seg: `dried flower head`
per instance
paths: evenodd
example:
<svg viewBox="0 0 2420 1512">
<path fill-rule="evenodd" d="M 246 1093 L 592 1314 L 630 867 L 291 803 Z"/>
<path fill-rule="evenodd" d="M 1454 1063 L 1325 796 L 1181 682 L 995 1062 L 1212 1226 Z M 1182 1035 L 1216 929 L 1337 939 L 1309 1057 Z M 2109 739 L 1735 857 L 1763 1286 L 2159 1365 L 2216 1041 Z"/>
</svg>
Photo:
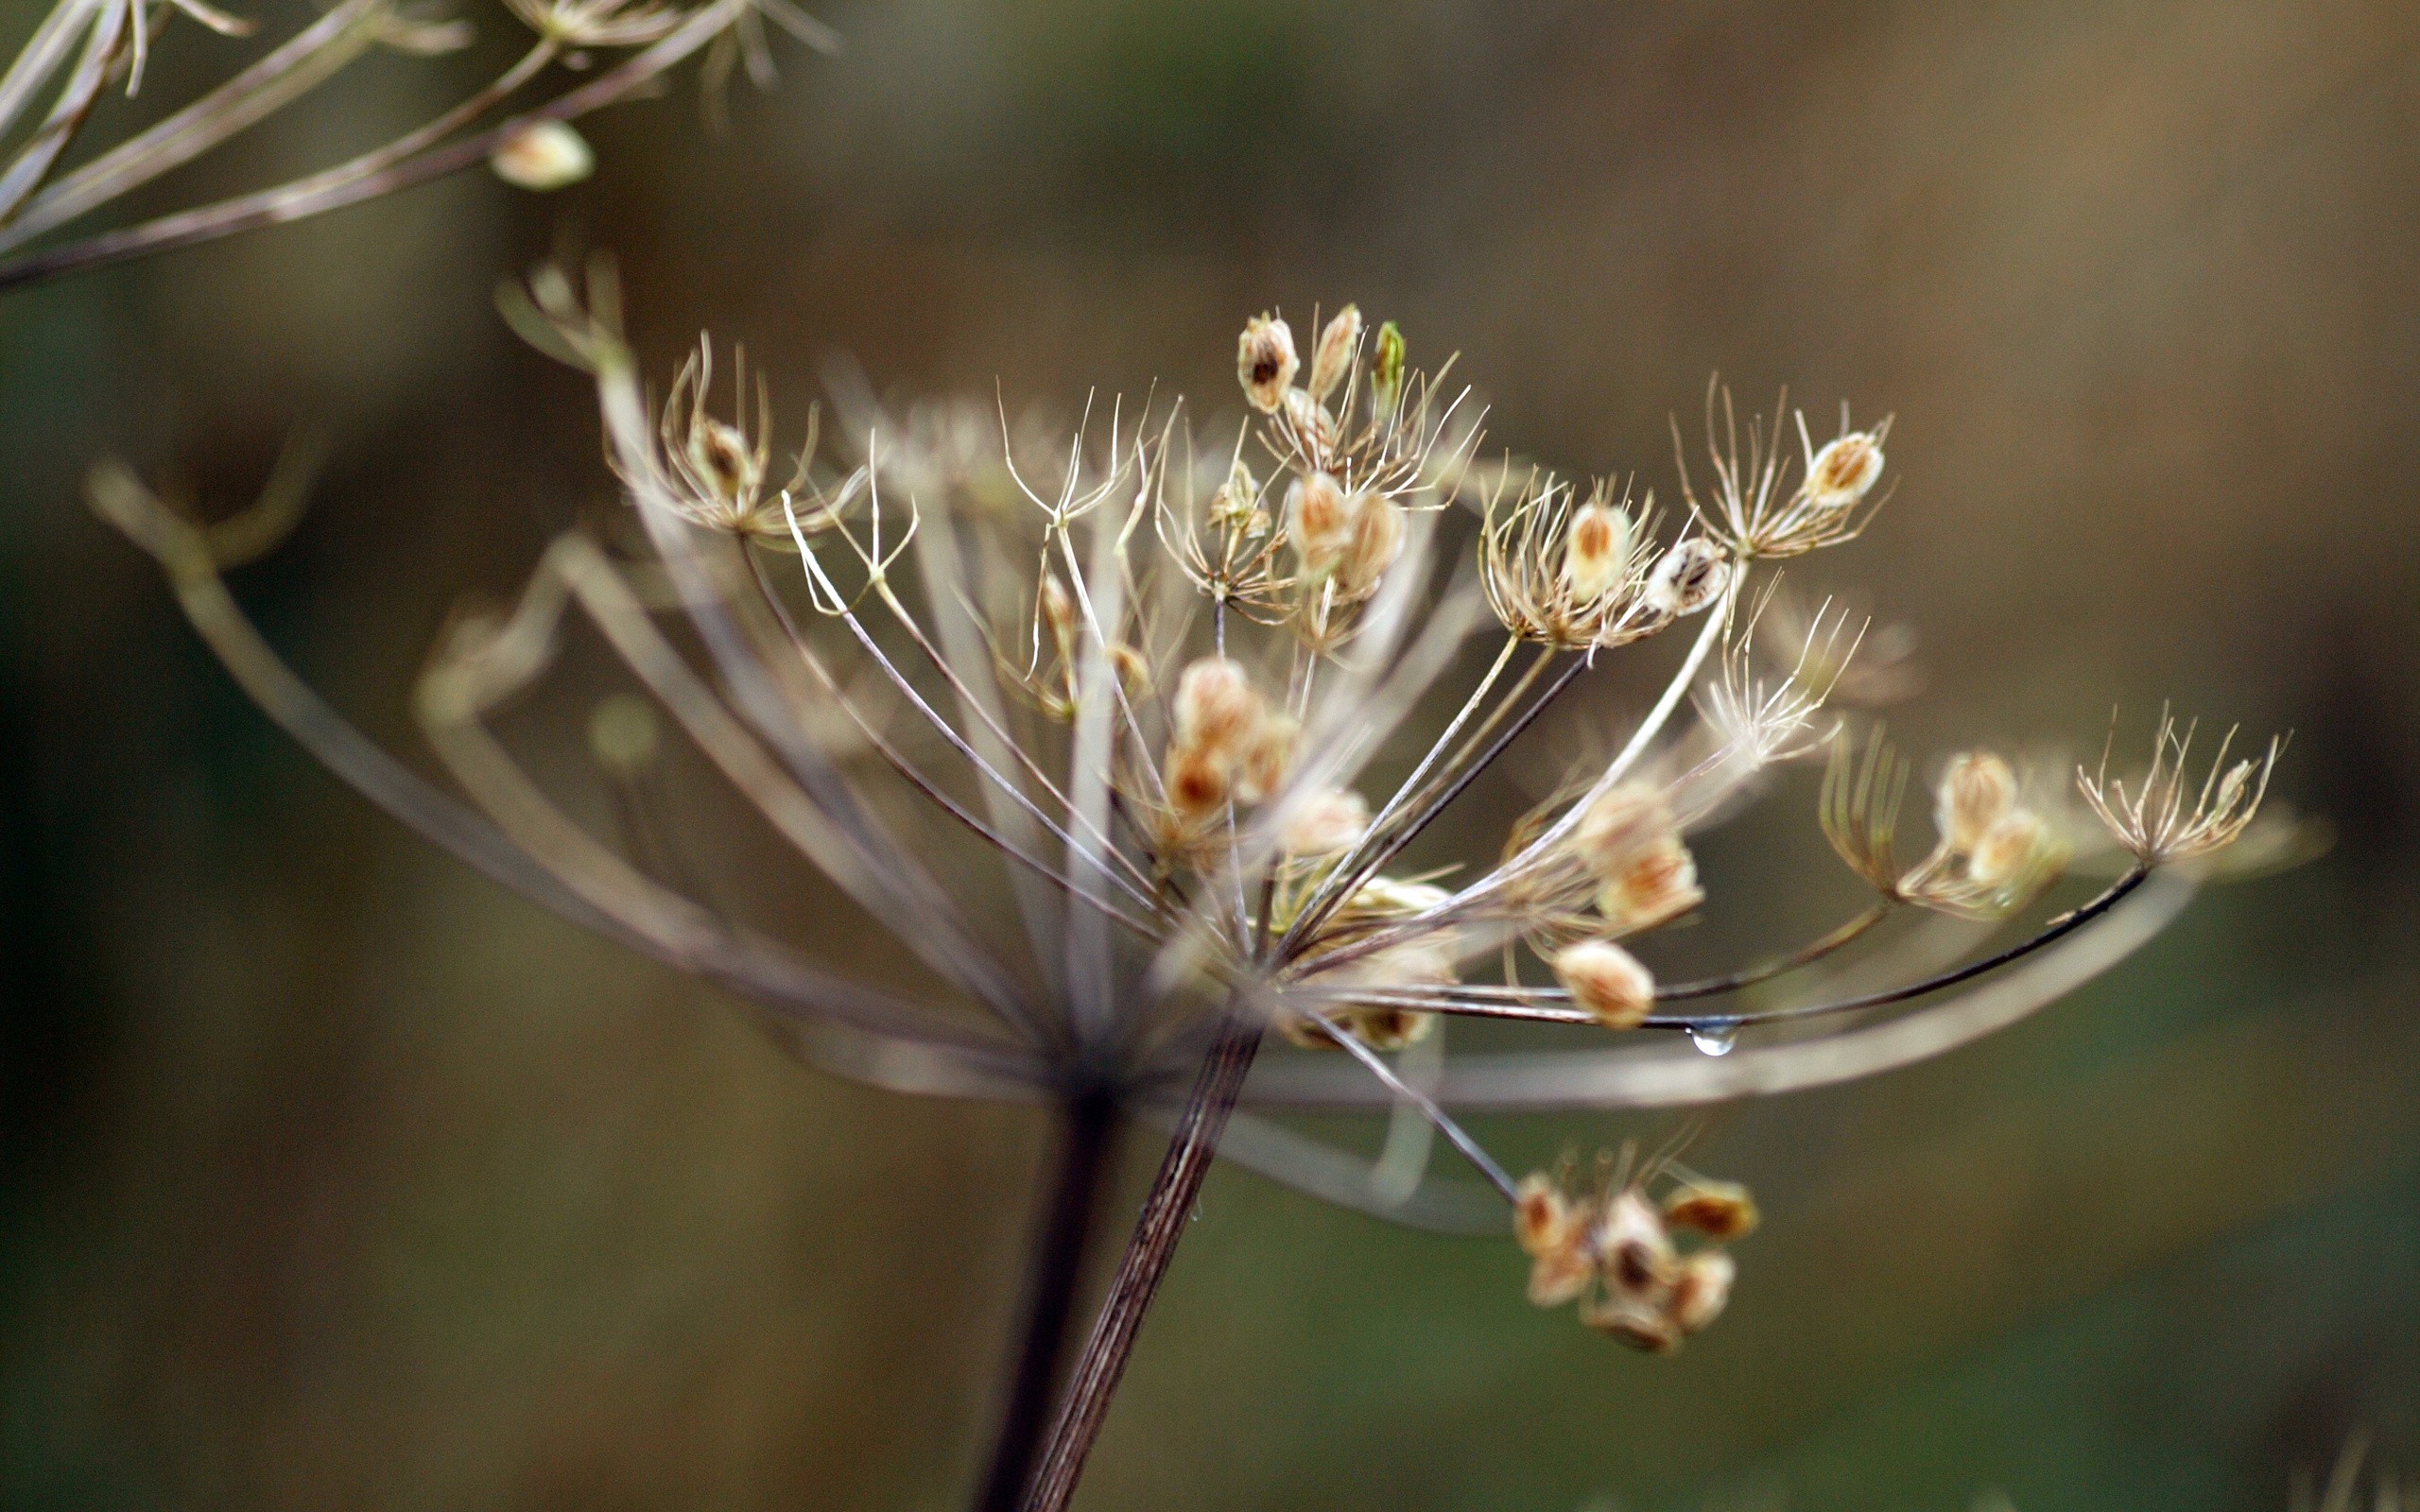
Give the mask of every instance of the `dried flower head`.
<svg viewBox="0 0 2420 1512">
<path fill-rule="evenodd" d="M 785 484 L 771 485 L 770 395 L 760 375 L 753 391 L 754 416 L 749 414 L 750 390 L 744 352 L 735 360 L 735 403 L 730 421 L 709 414 L 708 404 L 715 372 L 712 344 L 703 337 L 678 372 L 660 414 L 662 471 L 671 489 L 672 505 L 683 517 L 706 529 L 785 546 L 790 542 L 793 518 L 809 534 L 832 528 L 867 481 L 863 470 L 853 473 L 830 493 L 812 486 L 810 463 L 816 448 L 818 419 L 813 417 L 794 472 Z"/>
<path fill-rule="evenodd" d="M 1793 583 L 1784 580 L 1772 589 L 1760 614 L 1756 645 L 1770 668 L 1791 673 L 1825 689 L 1828 705 L 1871 709 L 1898 704 L 1922 690 L 1926 677 L 1916 659 L 1917 636 L 1912 627 L 1901 622 L 1877 622 L 1855 595 L 1813 598 L 1794 591 Z M 1840 627 L 1852 624 L 1862 627 L 1858 636 L 1842 639 Z"/>
<path fill-rule="evenodd" d="M 1568 1158 L 1555 1174 L 1532 1173 L 1517 1186 L 1514 1203 L 1515 1238 L 1532 1262 L 1528 1296 L 1535 1306 L 1555 1307 L 1577 1301 L 1582 1323 L 1647 1352 L 1664 1354 L 1717 1319 L 1727 1302 L 1737 1266 L 1721 1245 L 1754 1230 L 1754 1206 L 1744 1188 L 1690 1177 L 1680 1179 L 1661 1205 L 1651 1198 L 1651 1186 L 1676 1177 L 1668 1161 L 1653 1161 L 1634 1177 L 1626 1175 L 1631 1158 L 1627 1152 L 1617 1163 L 1600 1158 L 1592 1185 L 1576 1185 Z M 1726 1204 L 1720 1214 L 1733 1220 L 1728 1234 L 1669 1217 L 1675 1210 L 1700 1218 Z M 1699 1247 L 1684 1250 L 1674 1241 L 1676 1228 L 1701 1240 Z"/>
<path fill-rule="evenodd" d="M 302 485 L 282 471 L 255 512 L 199 525 L 114 468 L 94 475 L 94 506 L 163 563 L 195 624 L 285 726 L 382 803 L 481 868 L 582 923 L 756 1000 L 797 1054 L 845 1075 L 920 1093 L 1176 1109 L 1174 1144 L 1154 1184 L 1064 1422 L 1092 1423 L 1215 1152 L 1385 1216 L 1501 1232 L 1510 1207 L 1535 1297 L 1648 1350 L 1668 1350 L 1723 1310 L 1735 1273 L 1720 1245 L 1754 1226 L 1747 1194 L 1658 1160 L 1515 1183 L 1454 1110 L 1668 1107 L 1865 1075 L 1982 1035 L 2124 954 L 2182 899 L 2147 871 L 2234 839 L 2260 800 L 2269 763 L 2215 769 L 2188 814 L 2179 774 L 2186 744 L 2164 728 L 2148 781 L 2085 786 L 2140 864 L 2105 890 L 1988 957 L 1901 968 L 1892 987 L 1838 998 L 1797 973 L 1852 949 L 1901 904 L 1995 918 L 2048 885 L 2062 849 L 2048 799 L 1978 758 L 1955 767 L 1934 853 L 1903 868 L 1892 844 L 1907 770 L 1876 740 L 1860 767 L 1838 743 L 1820 805 L 1823 828 L 1879 897 L 1822 936 L 1699 981 L 1658 976 L 1651 935 L 1718 887 L 1683 840 L 1750 767 L 1811 746 L 1830 683 L 1799 671 L 1770 684 L 1747 671 L 1766 558 L 1849 539 L 1840 499 L 1874 487 L 1858 445 L 1812 461 L 1824 482 L 1774 505 L 1778 462 L 1719 460 L 1727 498 L 1669 544 L 1620 493 L 1473 471 L 1477 420 L 1405 362 L 1400 333 L 1328 322 L 1305 388 L 1282 322 L 1252 321 L 1238 346 L 1252 418 L 1200 448 L 1172 409 L 1111 404 L 1047 445 L 1000 412 L 997 430 L 851 414 L 852 461 L 819 461 L 812 434 L 788 488 L 774 488 L 764 386 L 725 420 L 708 413 L 712 349 L 703 346 L 652 406 L 606 279 L 544 273 L 512 310 L 527 335 L 594 379 L 609 459 L 648 548 L 638 564 L 574 530 L 549 546 L 510 612 L 463 618 L 434 652 L 416 704 L 458 798 L 380 755 L 307 695 L 242 619 L 218 575 L 272 541 Z M 690 870 L 610 843 L 556 804 L 489 726 L 493 712 L 551 673 L 567 619 L 596 630 L 645 698 L 860 915 L 895 934 L 903 959 L 876 979 L 764 936 L 688 890 Z M 1697 612 L 1667 681 L 1610 752 L 1580 762 L 1507 833 L 1474 844 L 1442 821 L 1611 647 L 1670 630 Z M 1426 1125 L 1476 1180 L 1405 1171 L 1397 1139 L 1379 1163 L 1253 1116 L 1256 1108 L 1379 1111 Z M 1513 1021 L 1579 1037 L 1579 1053 L 1446 1046 L 1448 1018 Z M 1035 1478 L 1056 1512 L 1088 1437 L 1071 1428 Z M 2055 952 L 2061 967 L 1954 990 L 2014 961 Z M 1473 540 L 1449 502 L 1488 498 Z M 1475 544 L 1477 575 L 1444 564 Z M 2123 907 L 2135 927 L 2091 928 Z"/>
<path fill-rule="evenodd" d="M 1851 432 L 1843 407 L 1841 435 L 1818 452 L 1809 439 L 1803 413 L 1797 417 L 1806 468 L 1796 487 L 1788 487 L 1789 457 L 1780 435 L 1788 396 L 1780 400 L 1770 422 L 1752 414 L 1744 455 L 1730 391 L 1710 382 L 1705 402 L 1706 445 L 1715 481 L 1711 499 L 1701 502 L 1690 486 L 1685 455 L 1680 456 L 1684 493 L 1692 509 L 1737 558 L 1772 559 L 1791 557 L 1855 539 L 1872 517 L 1858 508 L 1881 476 L 1890 419 L 1867 432 Z M 1676 456 L 1684 452 L 1676 421 L 1673 429 Z M 1719 426 L 1715 413 L 1718 391 L 1722 411 Z"/>
<path fill-rule="evenodd" d="M 2230 728 L 2197 790 L 2185 770 L 2196 725 L 2188 722 L 2181 730 L 2165 708 L 2153 738 L 2152 763 L 2130 786 L 2124 779 L 2109 777 L 2107 745 L 2098 771 L 2088 776 L 2080 765 L 2076 781 L 2086 803 L 2118 843 L 2145 868 L 2204 856 L 2234 842 L 2251 826 L 2258 811 L 2284 741 L 2273 736 L 2262 755 L 2227 762 L 2237 730 Z"/>
<path fill-rule="evenodd" d="M 1602 481 L 1593 486 L 1585 503 L 1575 506 L 1573 486 L 1547 474 L 1532 474 L 1519 490 L 1508 490 L 1501 483 L 1485 504 L 1480 545 L 1482 581 L 1498 620 L 1519 638 L 1571 651 L 1611 649 L 1668 627 L 1678 611 L 1674 601 L 1649 602 L 1649 587 L 1656 558 L 1647 527 Z"/>
<path fill-rule="evenodd" d="M 1978 921 L 2003 918 L 2029 903 L 2063 873 L 2071 849 L 2060 826 L 2021 801 L 2024 784 L 2006 760 L 1988 752 L 1964 752 L 1948 762 L 1935 795 L 1937 844 L 1919 863 L 1902 872 L 1895 854 L 1896 817 L 1909 780 L 1908 765 L 1876 734 L 1861 764 L 1855 763 L 1844 744 L 1836 747 L 1822 799 L 1824 828 L 1836 851 L 1887 900 Z"/>
</svg>

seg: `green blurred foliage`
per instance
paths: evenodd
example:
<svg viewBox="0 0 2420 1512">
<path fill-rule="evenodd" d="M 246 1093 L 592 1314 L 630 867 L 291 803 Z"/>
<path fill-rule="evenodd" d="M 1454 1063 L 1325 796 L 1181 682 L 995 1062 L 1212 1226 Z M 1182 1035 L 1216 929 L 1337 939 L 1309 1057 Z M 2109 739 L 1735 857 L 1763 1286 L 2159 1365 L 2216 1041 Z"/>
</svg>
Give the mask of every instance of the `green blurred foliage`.
<svg viewBox="0 0 2420 1512">
<path fill-rule="evenodd" d="M 567 243 L 618 255 L 644 348 L 666 371 L 698 326 L 747 340 L 794 436 L 824 361 L 846 352 L 884 392 L 1003 391 L 1017 406 L 1161 383 L 1222 411 L 1241 318 L 1355 299 L 1486 392 L 1498 441 L 1553 463 L 1670 483 L 1667 413 L 1692 414 L 1706 375 L 1896 416 L 1897 494 L 1869 539 L 1806 569 L 1921 627 L 1930 689 L 1893 727 L 1919 752 L 1977 740 L 2089 747 L 2115 702 L 2143 721 L 2157 699 L 2295 734 L 2279 792 L 2335 819 L 2341 843 L 2314 868 L 2207 896 L 2172 934 L 2080 997 L 1999 1040 L 1885 1080 L 1715 1114 L 1698 1159 L 1754 1182 L 1768 1211 L 1726 1322 L 1670 1363 L 1634 1359 L 1522 1302 L 1511 1246 L 1396 1232 L 1222 1170 L 1149 1330 L 1081 1504 L 1299 1508 L 1956 1507 L 1995 1487 L 2027 1511 L 2266 1512 L 2357 1428 L 2409 1470 L 2420 1459 L 2420 1033 L 2415 1027 L 2415 404 L 2420 365 L 2420 24 L 2388 2 L 1801 7 L 915 1 L 828 12 L 850 42 L 706 132 L 689 87 L 597 120 L 598 178 L 543 201 L 471 178 L 323 220 L 16 295 L 0 303 L 0 1499 L 25 1508 L 951 1506 L 963 1500 L 994 1408 L 1042 1131 L 1030 1113 L 890 1099 L 800 1072 L 713 994 L 560 926 L 420 848 L 268 730 L 189 638 L 150 570 L 78 506 L 81 469 L 109 452 L 233 502 L 303 421 L 336 438 L 316 515 L 237 586 L 271 638 L 372 732 L 409 754 L 408 679 L 452 603 L 510 593 L 550 534 L 611 507 L 580 386 L 507 337 L 487 306 L 495 282 Z M 1670 959 L 1717 962 L 1830 921 L 1854 892 L 1813 838 L 1806 774 L 1703 850 L 1717 904 Z M 493 7 L 477 58 L 377 67 L 361 88 L 263 129 L 256 162 L 314 163 L 438 109 L 510 36 Z M 1483 1124 L 1521 1159 L 1669 1125 L 1599 1119 Z M 147 109 L 214 78 L 242 46 L 180 30 Z M 1579 749 L 1641 686 L 1616 674 L 1541 746 Z M 530 737 L 566 742 L 607 673 L 587 663 Z M 700 843 L 751 879 L 759 854 L 701 805 Z M 821 894 L 783 879 L 757 903 L 804 927 Z M 1504 781 L 1481 803 L 1497 821 L 1528 798 Z"/>
</svg>

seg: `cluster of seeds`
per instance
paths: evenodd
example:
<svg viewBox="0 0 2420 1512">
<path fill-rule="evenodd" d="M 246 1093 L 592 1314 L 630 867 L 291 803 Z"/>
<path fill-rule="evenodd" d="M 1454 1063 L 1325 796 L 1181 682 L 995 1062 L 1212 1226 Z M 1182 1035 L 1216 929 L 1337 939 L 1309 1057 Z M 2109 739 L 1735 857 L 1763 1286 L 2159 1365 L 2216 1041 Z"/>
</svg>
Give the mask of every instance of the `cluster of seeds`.
<svg viewBox="0 0 2420 1512">
<path fill-rule="evenodd" d="M 1965 919 L 1990 921 L 2024 906 L 2059 877 L 2069 859 L 2073 842 L 2065 828 L 2022 799 L 2021 782 L 2006 759 L 1989 752 L 1962 752 L 1947 763 L 1935 789 L 1936 845 L 1925 858 L 1903 872 L 1895 858 L 1895 819 L 1907 782 L 1907 767 L 1877 736 L 1858 764 L 1845 742 L 1835 744 L 1823 806 L 1824 829 L 1838 853 L 1886 898 Z"/>
<path fill-rule="evenodd" d="M 1600 1156 L 1592 1180 L 1579 1185 L 1569 1158 L 1552 1176 L 1536 1172 L 1520 1182 L 1513 1219 L 1516 1241 L 1532 1261 L 1527 1296 L 1538 1307 L 1554 1308 L 1575 1302 L 1585 1325 L 1648 1352 L 1668 1353 L 1717 1319 L 1728 1302 L 1737 1266 L 1725 1246 L 1754 1231 L 1759 1214 L 1746 1188 L 1683 1173 L 1662 1161 L 1634 1176 L 1627 1173 L 1628 1154 L 1618 1162 Z"/>
</svg>

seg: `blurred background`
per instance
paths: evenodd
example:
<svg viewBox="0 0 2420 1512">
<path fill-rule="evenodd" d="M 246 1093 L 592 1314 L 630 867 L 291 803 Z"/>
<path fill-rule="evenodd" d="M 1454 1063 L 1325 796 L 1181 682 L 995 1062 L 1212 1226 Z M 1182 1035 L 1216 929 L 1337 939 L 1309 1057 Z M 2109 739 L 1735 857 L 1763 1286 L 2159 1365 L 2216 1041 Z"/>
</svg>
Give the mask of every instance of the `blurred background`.
<svg viewBox="0 0 2420 1512">
<path fill-rule="evenodd" d="M 1895 497 L 1870 536 L 1808 569 L 1918 628 L 1928 686 L 1893 729 L 1919 755 L 1977 742 L 2092 747 L 2118 703 L 2138 739 L 2159 701 L 2294 737 L 2277 791 L 2339 830 L 2319 864 L 2204 896 L 2182 924 L 2091 988 L 1999 1039 L 1881 1080 L 1719 1112 L 1692 1157 L 1764 1199 L 1731 1316 L 1672 1361 L 1640 1359 L 1525 1303 L 1512 1246 L 1397 1231 L 1226 1168 L 1214 1177 L 1079 1501 L 1088 1507 L 1959 1509 L 1994 1491 L 2026 1511 L 2283 1512 L 2290 1479 L 2368 1430 L 2385 1461 L 2420 1472 L 2419 767 L 2420 11 L 2382 0 L 1818 6 L 917 0 L 824 8 L 843 54 L 784 49 L 778 92 L 735 91 L 727 132 L 703 128 L 694 81 L 586 122 L 599 174 L 543 199 L 475 175 L 320 220 L 0 298 L 0 1500 L 22 1508 L 957 1507 L 990 1436 L 1043 1128 L 1029 1110 L 890 1098 L 799 1069 L 714 993 L 564 927 L 426 848 L 320 770 L 252 711 L 186 629 L 152 567 L 81 508 L 82 470 L 114 453 L 224 508 L 251 494 L 296 425 L 324 429 L 333 457 L 303 529 L 235 586 L 275 644 L 367 730 L 425 766 L 406 704 L 411 675 L 451 605 L 512 593 L 549 536 L 610 505 L 585 388 L 504 332 L 493 288 L 562 245 L 611 249 L 659 383 L 700 327 L 745 341 L 795 438 L 824 363 L 845 353 L 886 393 L 993 392 L 1072 413 L 1088 389 L 1175 388 L 1232 409 L 1234 332 L 1249 314 L 1355 301 L 1486 393 L 1494 440 L 1557 465 L 1672 485 L 1668 414 L 1693 421 L 1707 375 L 1894 421 Z M 468 0 L 484 38 L 469 58 L 374 60 L 171 187 L 178 200 L 329 161 L 437 112 L 516 48 L 501 8 Z M 1680 949 L 1711 961 L 1831 921 L 1855 891 L 1814 834 L 1812 772 L 1700 850 L 1719 904 Z M 178 26 L 129 122 L 219 79 L 253 48 Z M 1674 1125 L 1587 1118 L 1481 1123 L 1513 1163 Z M 33 4 L 8 6 L 0 49 L 31 30 Z M 257 0 L 280 36 L 308 10 Z M 1137 1194 L 1157 1142 L 1126 1146 Z M 1630 706 L 1617 678 L 1581 714 Z"/>
</svg>

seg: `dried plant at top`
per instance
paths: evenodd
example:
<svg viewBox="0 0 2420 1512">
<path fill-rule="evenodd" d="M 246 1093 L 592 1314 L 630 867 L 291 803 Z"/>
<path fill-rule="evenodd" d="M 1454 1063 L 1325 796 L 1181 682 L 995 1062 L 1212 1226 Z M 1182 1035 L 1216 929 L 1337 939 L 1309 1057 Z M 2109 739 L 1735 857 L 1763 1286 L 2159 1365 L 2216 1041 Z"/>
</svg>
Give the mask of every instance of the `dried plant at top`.
<svg viewBox="0 0 2420 1512">
<path fill-rule="evenodd" d="M 766 20 L 820 48 L 834 45 L 831 32 L 786 0 L 506 0 L 494 19 L 534 34 L 525 53 L 505 71 L 427 122 L 376 147 L 317 172 L 121 228 L 58 236 L 121 198 L 209 153 L 324 84 L 374 50 L 432 58 L 466 47 L 474 35 L 469 22 L 400 0 L 342 0 L 198 98 L 60 173 L 60 166 L 113 89 L 140 93 L 152 49 L 203 27 L 224 39 L 247 39 L 258 28 L 252 20 L 199 0 L 55 0 L 0 81 L 0 289 L 340 208 L 488 162 L 507 180 L 528 189 L 554 189 L 588 174 L 594 158 L 568 121 L 648 89 L 675 65 L 702 49 L 711 86 L 742 60 L 761 83 L 771 76 Z"/>
<path fill-rule="evenodd" d="M 333 717 L 243 621 L 218 575 L 271 533 L 249 518 L 199 525 L 112 468 L 95 476 L 95 506 L 164 563 L 195 624 L 268 712 L 362 790 L 476 866 L 571 918 L 763 1004 L 804 1057 L 842 1075 L 921 1094 L 1043 1099 L 1067 1111 L 1074 1157 L 1111 1107 L 1168 1119 L 1175 1133 L 1048 1433 L 1032 1399 L 1049 1386 L 1056 1337 L 1041 1339 L 994 1469 L 994 1502 L 1063 1506 L 1214 1151 L 1330 1199 L 1417 1225 L 1513 1228 L 1535 1299 L 1649 1351 L 1668 1351 L 1720 1313 L 1755 1209 L 1745 1191 L 1656 1159 L 1513 1177 L 1454 1112 L 1696 1105 L 1860 1076 L 1938 1053 L 2014 1021 L 2120 958 L 2174 915 L 2192 885 L 2169 865 L 2221 847 L 2252 821 L 2269 767 L 2228 766 L 2186 808 L 2183 740 L 2163 731 L 2150 778 L 2086 787 L 2129 861 L 2111 885 L 1999 950 L 1851 996 L 1827 996 L 1811 967 L 1863 944 L 1896 961 L 1895 918 L 2012 919 L 2057 884 L 2075 843 L 2056 800 L 1990 752 L 1957 756 L 1939 777 L 1933 847 L 1910 864 L 1897 850 L 1909 766 L 1876 739 L 1859 754 L 1825 711 L 1863 631 L 1833 610 L 1799 614 L 1785 659 L 1762 670 L 1754 653 L 1777 559 L 1845 542 L 1865 524 L 1883 466 L 1884 427 L 1776 451 L 1780 428 L 1710 421 L 1716 489 L 1668 520 L 1630 485 L 1477 464 L 1480 420 L 1469 396 L 1410 367 L 1404 334 L 1351 308 L 1319 323 L 1307 354 L 1274 313 L 1246 325 L 1236 353 L 1245 424 L 1197 430 L 1180 410 L 1100 403 L 1051 446 L 981 411 L 856 412 L 844 457 L 777 456 L 767 396 L 742 382 L 735 420 L 718 419 L 704 346 L 651 410 L 607 279 L 544 271 L 509 303 L 521 329 L 596 381 L 608 455 L 646 541 L 634 558 L 582 532 L 560 538 L 511 610 L 458 618 L 419 684 L 419 718 L 468 803 L 419 780 Z M 869 919 L 893 922 L 898 956 L 876 980 L 838 971 L 710 907 L 646 848 L 626 848 L 536 783 L 492 720 L 546 673 L 576 624 L 610 645 L 636 684 L 597 726 L 626 776 L 655 745 L 647 711 L 671 725 Z M 1670 980 L 1649 965 L 1657 930 L 1787 881 L 1706 874 L 1690 839 L 1756 792 L 1772 767 L 1831 749 L 1819 820 L 1872 899 L 1836 927 L 1711 978 Z M 1663 686 L 1613 746 L 1494 841 L 1439 822 L 1582 676 L 1620 652 L 1660 658 Z M 1374 1160 L 1270 1118 L 1288 1108 L 1388 1110 L 1394 1124 Z M 1485 1022 L 1496 1047 L 1447 1050 L 1446 1026 Z M 1478 1179 L 1430 1175 L 1441 1144 Z"/>
</svg>

